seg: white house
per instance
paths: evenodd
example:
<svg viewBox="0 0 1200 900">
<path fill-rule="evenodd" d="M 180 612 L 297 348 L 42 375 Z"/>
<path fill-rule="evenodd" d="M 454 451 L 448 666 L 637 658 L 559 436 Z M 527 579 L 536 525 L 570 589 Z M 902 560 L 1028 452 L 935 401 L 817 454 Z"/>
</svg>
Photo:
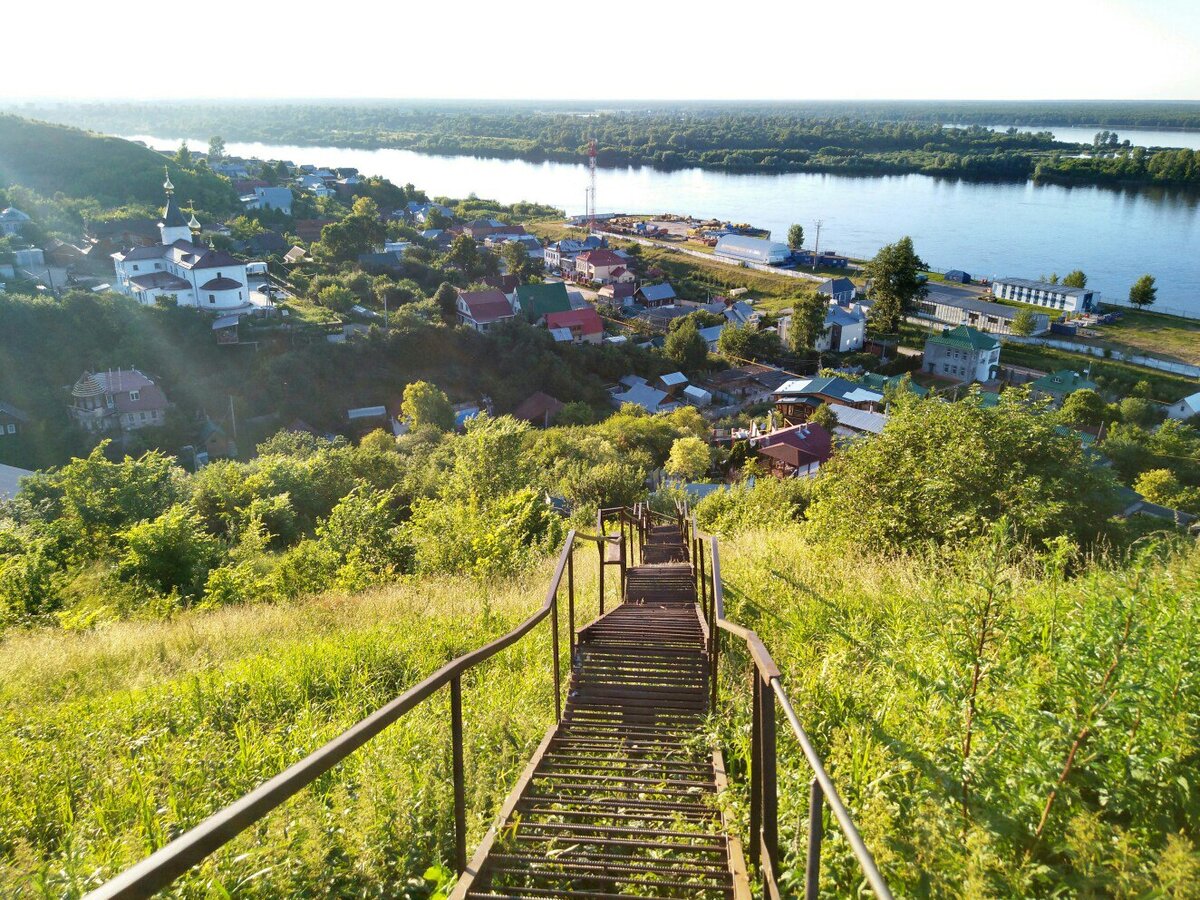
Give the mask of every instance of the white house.
<svg viewBox="0 0 1200 900">
<path fill-rule="evenodd" d="M 969 326 L 959 326 L 927 338 L 924 351 L 923 371 L 963 382 L 987 382 L 996 378 L 999 372 L 1000 342 L 995 338 Z"/>
<path fill-rule="evenodd" d="M 258 210 L 262 209 L 277 210 L 287 215 L 292 215 L 293 196 L 292 191 L 285 187 L 255 187 L 252 193 L 242 196 L 241 201 L 247 210 Z"/>
<path fill-rule="evenodd" d="M 600 248 L 581 253 L 575 260 L 575 269 L 578 275 L 587 281 L 607 284 L 617 282 L 621 283 L 635 281 L 635 275 L 629 270 L 627 260 L 608 248 Z"/>
<path fill-rule="evenodd" d="M 992 288 L 994 297 L 1070 312 L 1090 311 L 1099 301 L 1099 293 L 1088 289 L 1019 278 L 998 278 L 993 281 Z"/>
<path fill-rule="evenodd" d="M 201 228 L 194 215 L 186 221 L 173 197 L 174 189 L 168 177 L 164 185 L 168 200 L 159 227 L 161 244 L 149 247 L 137 247 L 112 254 L 115 272 L 114 290 L 150 305 L 161 297 L 174 296 L 179 306 L 191 306 L 212 311 L 226 311 L 247 306 L 250 302 L 246 263 L 225 252 L 211 249 L 195 242 L 194 236 Z"/>
<path fill-rule="evenodd" d="M 1167 416 L 1172 419 L 1183 420 L 1189 419 L 1196 416 L 1200 416 L 1200 392 L 1196 392 L 1174 403 L 1167 407 Z"/>
<path fill-rule="evenodd" d="M 13 236 L 20 232 L 24 225 L 31 221 L 30 217 L 22 211 L 12 206 L 0 211 L 0 236 Z"/>
<path fill-rule="evenodd" d="M 845 306 L 830 304 L 824 322 L 825 330 L 813 347 L 818 351 L 850 352 L 861 349 L 864 343 L 867 318 L 863 307 L 859 305 Z"/>
</svg>

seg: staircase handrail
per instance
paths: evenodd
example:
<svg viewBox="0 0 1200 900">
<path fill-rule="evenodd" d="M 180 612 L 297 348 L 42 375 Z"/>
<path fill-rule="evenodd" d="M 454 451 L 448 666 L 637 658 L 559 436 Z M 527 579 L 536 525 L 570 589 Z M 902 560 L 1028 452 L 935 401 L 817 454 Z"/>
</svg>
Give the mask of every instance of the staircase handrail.
<svg viewBox="0 0 1200 900">
<path fill-rule="evenodd" d="M 809 843 L 806 864 L 805 900 L 816 900 L 819 893 L 821 847 L 823 839 L 822 803 L 827 803 L 868 884 L 879 899 L 889 900 L 893 897 L 886 882 L 802 724 L 782 682 L 782 674 L 757 632 L 726 618 L 717 538 L 699 531 L 693 512 L 687 519 L 685 540 L 691 549 L 693 571 L 697 579 L 702 618 L 717 627 L 709 627 L 710 709 L 716 712 L 721 631 L 743 640 L 755 667 L 751 745 L 751 848 L 758 857 L 768 897 L 780 897 L 776 878 L 778 859 L 775 705 L 779 704 L 813 774 L 809 802 Z M 769 691 L 775 702 L 763 699 Z"/>
<path fill-rule="evenodd" d="M 567 576 L 571 641 L 574 645 L 575 594 L 573 552 L 579 542 L 591 542 L 599 548 L 602 572 L 604 545 L 612 539 L 611 535 L 592 535 L 571 530 L 568 534 L 542 605 L 514 628 L 484 646 L 453 659 L 379 709 L 271 779 L 215 813 L 142 860 L 86 895 L 85 900 L 109 900 L 113 898 L 146 898 L 155 894 L 311 783 L 442 688 L 450 685 L 455 809 L 455 864 L 459 873 L 466 869 L 465 772 L 463 761 L 461 675 L 520 640 L 548 617 L 551 621 L 556 721 L 561 720 L 562 695 L 558 633 L 558 593 L 565 572 Z"/>
</svg>

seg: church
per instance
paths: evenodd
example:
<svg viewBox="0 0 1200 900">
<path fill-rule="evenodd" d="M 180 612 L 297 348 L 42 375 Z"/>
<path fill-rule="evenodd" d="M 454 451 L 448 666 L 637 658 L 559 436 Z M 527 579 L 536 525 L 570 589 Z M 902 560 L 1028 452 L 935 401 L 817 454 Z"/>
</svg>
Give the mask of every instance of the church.
<svg viewBox="0 0 1200 900">
<path fill-rule="evenodd" d="M 168 199 L 159 225 L 160 245 L 123 250 L 113 254 L 116 278 L 114 289 L 145 304 L 153 304 L 161 297 L 175 296 L 177 304 L 222 312 L 248 307 L 250 300 L 246 263 L 225 252 L 202 246 L 198 237 L 201 226 L 193 214 L 189 221 L 185 219 L 174 197 L 174 187 L 168 175 L 163 187 Z"/>
</svg>

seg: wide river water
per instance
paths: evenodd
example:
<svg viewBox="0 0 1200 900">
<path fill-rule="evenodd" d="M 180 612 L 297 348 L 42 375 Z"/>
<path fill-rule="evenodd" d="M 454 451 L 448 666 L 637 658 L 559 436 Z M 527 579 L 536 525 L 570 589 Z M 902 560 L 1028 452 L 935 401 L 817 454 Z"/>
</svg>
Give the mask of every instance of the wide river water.
<svg viewBox="0 0 1200 900">
<path fill-rule="evenodd" d="M 909 234 L 922 257 L 936 269 L 961 268 L 978 277 L 1012 276 L 1033 278 L 1080 268 L 1089 275 L 1089 285 L 1108 297 L 1124 299 L 1133 281 L 1145 272 L 1155 275 L 1159 288 L 1157 309 L 1200 315 L 1200 193 L 1159 189 L 1133 189 L 955 181 L 919 175 L 864 177 L 818 174 L 733 174 L 693 169 L 666 172 L 634 167 L 597 171 L 598 212 L 681 213 L 755 224 L 782 240 L 790 223 L 802 223 L 810 247 L 821 219 L 820 247 L 867 258 L 884 244 Z M 576 215 L 584 210 L 587 175 L 584 165 L 429 155 L 394 149 L 369 150 L 323 146 L 309 147 L 229 142 L 228 154 L 331 166 L 353 166 L 366 175 L 381 175 L 398 184 L 413 183 L 432 196 L 466 197 L 469 193 L 507 203 L 525 200 L 550 204 Z M 179 146 L 179 138 L 131 136 L 161 150 Z M 194 150 L 206 149 L 206 140 L 188 139 Z"/>
</svg>

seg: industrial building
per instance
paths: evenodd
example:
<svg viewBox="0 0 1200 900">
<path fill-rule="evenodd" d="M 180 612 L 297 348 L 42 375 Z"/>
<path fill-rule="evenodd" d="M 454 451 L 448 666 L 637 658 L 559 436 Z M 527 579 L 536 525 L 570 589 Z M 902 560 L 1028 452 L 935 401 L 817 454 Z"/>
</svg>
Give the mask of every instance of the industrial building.
<svg viewBox="0 0 1200 900">
<path fill-rule="evenodd" d="M 949 325 L 968 325 L 985 332 L 1007 335 L 1013 334 L 1012 321 L 1021 309 L 1002 304 L 969 298 L 931 292 L 927 297 L 919 301 L 916 314 L 923 318 L 930 318 Z M 1034 324 L 1031 334 L 1041 334 L 1049 330 L 1050 324 L 1049 315 L 1042 313 L 1033 313 Z"/>
<path fill-rule="evenodd" d="M 993 293 L 994 297 L 1070 312 L 1081 312 L 1091 310 L 1099 301 L 1099 293 L 1088 289 L 1019 278 L 998 278 L 993 281 Z"/>
<path fill-rule="evenodd" d="M 777 265 L 787 262 L 791 256 L 791 250 L 786 244 L 759 238 L 748 237 L 743 235 L 726 235 L 719 238 L 715 248 L 716 255 L 745 262 L 767 265 Z"/>
</svg>

